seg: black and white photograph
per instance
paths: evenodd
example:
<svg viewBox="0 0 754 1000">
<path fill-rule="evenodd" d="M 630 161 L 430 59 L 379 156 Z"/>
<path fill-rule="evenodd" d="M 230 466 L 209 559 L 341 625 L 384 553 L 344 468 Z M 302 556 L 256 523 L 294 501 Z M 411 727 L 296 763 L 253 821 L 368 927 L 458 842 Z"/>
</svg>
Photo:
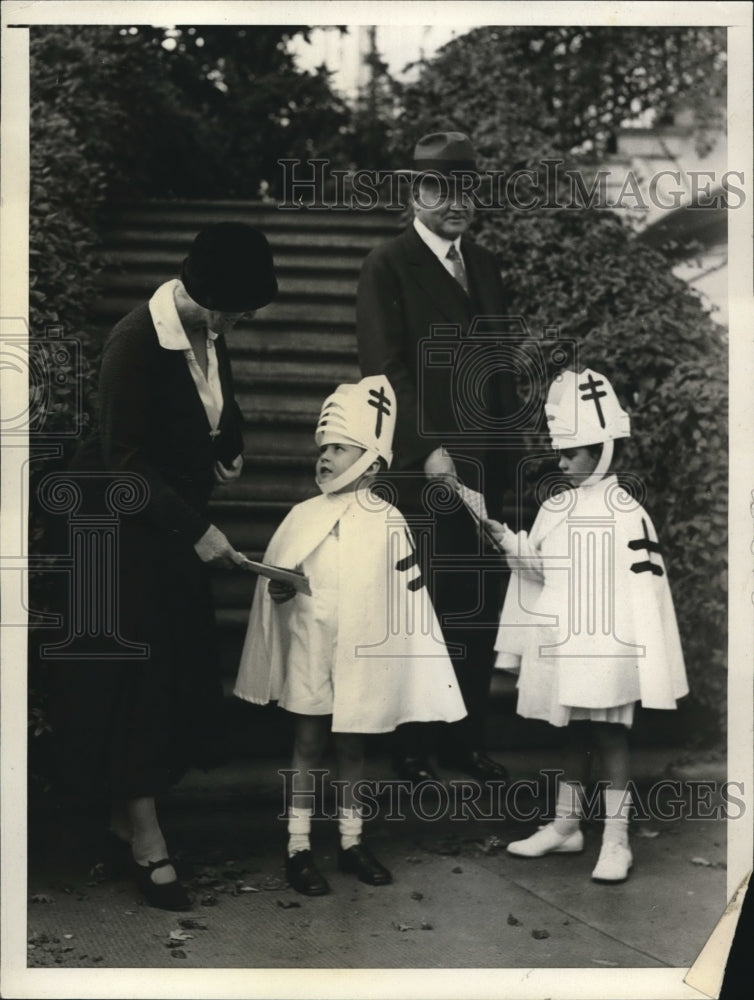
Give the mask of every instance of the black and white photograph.
<svg viewBox="0 0 754 1000">
<path fill-rule="evenodd" d="M 753 856 L 754 357 L 752 353 L 752 12 L 749 3 L 278 2 L 6 2 L 3 7 L 0 340 L 2 751 L 2 996 L 289 998 L 734 998 L 752 977 L 740 922 Z"/>
</svg>

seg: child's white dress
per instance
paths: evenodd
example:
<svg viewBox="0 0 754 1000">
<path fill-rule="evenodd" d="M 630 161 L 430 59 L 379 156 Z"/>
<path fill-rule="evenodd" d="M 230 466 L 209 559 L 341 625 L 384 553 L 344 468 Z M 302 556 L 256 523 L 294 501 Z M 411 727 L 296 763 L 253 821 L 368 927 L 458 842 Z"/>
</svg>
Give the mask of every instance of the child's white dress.
<svg viewBox="0 0 754 1000">
<path fill-rule="evenodd" d="M 672 599 L 654 528 L 647 512 L 622 489 L 612 474 L 592 486 L 564 491 L 543 503 L 529 535 L 519 533 L 519 554 L 511 559 L 512 570 L 496 643 L 498 669 L 519 670 L 517 714 L 563 726 L 578 718 L 631 724 L 635 702 L 654 709 L 675 709 L 676 700 L 689 692 Z"/>
<path fill-rule="evenodd" d="M 312 597 L 299 594 L 286 603 L 275 605 L 270 599 L 265 578 L 258 580 L 234 693 L 245 700 L 263 704 L 274 700 L 288 710 L 305 714 L 331 714 L 334 732 L 374 733 L 391 731 L 402 723 L 416 721 L 458 721 L 467 713 L 429 596 L 421 580 L 413 544 L 405 520 L 397 510 L 364 489 L 354 493 L 317 496 L 294 507 L 277 530 L 264 556 L 265 562 L 303 570 L 309 577 Z"/>
</svg>

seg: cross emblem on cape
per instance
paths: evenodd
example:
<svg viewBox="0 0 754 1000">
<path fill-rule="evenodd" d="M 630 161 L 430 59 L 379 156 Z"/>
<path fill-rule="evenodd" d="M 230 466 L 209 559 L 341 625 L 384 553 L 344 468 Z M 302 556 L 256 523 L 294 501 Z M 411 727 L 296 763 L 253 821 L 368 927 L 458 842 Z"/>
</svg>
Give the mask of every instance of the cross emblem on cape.
<svg viewBox="0 0 754 1000">
<path fill-rule="evenodd" d="M 647 522 L 642 518 L 643 537 L 639 539 L 628 541 L 628 547 L 633 551 L 646 550 L 648 557 L 653 553 L 660 554 L 660 547 L 658 543 L 652 540 L 649 536 Z M 652 562 L 650 558 L 645 560 L 633 563 L 630 568 L 633 573 L 650 572 L 658 576 L 664 576 L 664 571 L 662 566 Z"/>
</svg>

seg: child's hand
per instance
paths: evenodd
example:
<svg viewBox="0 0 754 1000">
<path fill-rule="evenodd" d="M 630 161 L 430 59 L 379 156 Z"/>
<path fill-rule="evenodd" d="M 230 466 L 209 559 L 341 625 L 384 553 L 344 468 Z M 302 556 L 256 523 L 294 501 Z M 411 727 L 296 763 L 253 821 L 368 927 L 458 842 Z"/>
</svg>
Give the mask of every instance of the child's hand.
<svg viewBox="0 0 754 1000">
<path fill-rule="evenodd" d="M 510 536 L 510 532 L 506 525 L 499 522 L 493 519 L 486 519 L 482 521 L 483 537 L 490 541 L 498 550 L 505 551 L 506 535 Z"/>
<path fill-rule="evenodd" d="M 277 580 L 270 580 L 268 584 L 268 593 L 273 602 L 280 604 L 284 603 L 291 599 L 295 596 L 296 592 L 295 588 L 291 585 Z"/>
</svg>

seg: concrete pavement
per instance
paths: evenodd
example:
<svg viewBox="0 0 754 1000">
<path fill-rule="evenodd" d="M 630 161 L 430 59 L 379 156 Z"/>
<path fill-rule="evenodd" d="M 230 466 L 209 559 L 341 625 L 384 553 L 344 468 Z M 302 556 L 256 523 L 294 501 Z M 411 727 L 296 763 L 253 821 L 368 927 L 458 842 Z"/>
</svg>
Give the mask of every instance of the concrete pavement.
<svg viewBox="0 0 754 1000">
<path fill-rule="evenodd" d="M 192 772 L 162 806 L 168 843 L 192 871 L 186 882 L 195 898 L 193 912 L 173 914 L 147 907 L 130 881 L 105 878 L 92 865 L 96 857 L 81 826 L 54 811 L 32 817 L 29 861 L 28 958 L 29 968 L 129 968 L 322 969 L 669 968 L 690 966 L 725 908 L 726 829 L 724 819 L 650 819 L 632 824 L 634 870 L 624 885 L 604 886 L 590 881 L 601 837 L 599 820 L 586 822 L 584 854 L 528 860 L 508 856 L 503 844 L 532 832 L 537 822 L 469 815 L 454 817 L 450 808 L 432 820 L 408 813 L 403 820 L 391 819 L 387 801 L 381 798 L 379 815 L 367 824 L 366 834 L 375 854 L 393 871 L 393 885 L 375 889 L 337 871 L 337 826 L 333 818 L 314 821 L 314 853 L 334 892 L 312 900 L 286 887 L 282 864 L 284 825 L 277 817 L 283 803 L 277 769 L 288 765 L 281 757 L 234 763 L 213 772 Z M 672 775 L 673 750 L 645 751 L 634 764 L 638 782 L 646 789 L 655 777 Z M 553 762 L 530 752 L 505 755 L 514 782 Z M 685 764 L 697 780 L 725 778 L 718 763 Z M 369 758 L 368 778 L 390 777 L 386 758 Z M 426 799 L 425 817 L 434 807 Z"/>
</svg>

